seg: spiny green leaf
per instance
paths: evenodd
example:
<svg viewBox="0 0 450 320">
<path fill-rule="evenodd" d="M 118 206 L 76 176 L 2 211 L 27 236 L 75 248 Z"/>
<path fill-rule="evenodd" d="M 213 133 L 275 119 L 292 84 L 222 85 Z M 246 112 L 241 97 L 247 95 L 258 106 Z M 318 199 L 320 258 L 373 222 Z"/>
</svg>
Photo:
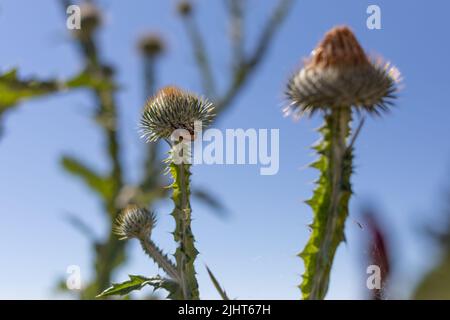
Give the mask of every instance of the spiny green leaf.
<svg viewBox="0 0 450 320">
<path fill-rule="evenodd" d="M 221 286 L 216 278 L 209 268 L 206 266 L 205 266 L 207 270 L 208 274 L 216 289 L 220 295 L 223 300 L 229 300 L 229 299 L 225 291 Z"/>
<path fill-rule="evenodd" d="M 42 81 L 32 78 L 24 80 L 18 78 L 17 69 L 13 69 L 0 75 L 0 113 L 10 107 L 25 99 L 50 93 L 63 89 L 62 83 L 55 80 L 46 81 Z"/>
<path fill-rule="evenodd" d="M 82 179 L 86 184 L 90 188 L 94 191 L 98 193 L 105 199 L 110 199 L 113 195 L 113 185 L 109 179 L 100 175 L 79 160 L 68 156 L 64 156 L 61 160 L 62 165 L 65 170 L 74 175 Z"/>
<path fill-rule="evenodd" d="M 89 72 L 83 72 L 78 75 L 67 81 L 64 85 L 68 88 L 73 88 L 88 87 L 97 90 L 102 90 L 115 89 L 112 83 L 108 81 L 103 77 L 95 77 Z"/>
<path fill-rule="evenodd" d="M 97 298 L 109 296 L 114 295 L 121 295 L 119 296 L 127 295 L 131 292 L 136 290 L 140 290 L 147 285 L 154 287 L 156 289 L 161 288 L 161 284 L 165 280 L 158 276 L 150 278 L 138 275 L 129 275 L 130 280 L 120 283 L 113 283 L 111 287 L 108 288 L 98 295 L 97 294 Z"/>
<path fill-rule="evenodd" d="M 17 69 L 12 69 L 0 75 L 0 114 L 7 109 L 13 107 L 20 102 L 26 99 L 40 96 L 68 89 L 72 89 L 84 87 L 89 87 L 98 90 L 112 88 L 112 85 L 102 78 L 103 79 L 97 79 L 87 72 L 83 72 L 66 81 L 61 81 L 56 79 L 42 80 L 35 78 L 28 78 L 20 79 L 17 72 Z"/>
<path fill-rule="evenodd" d="M 178 283 L 166 279 L 166 280 L 161 283 L 161 288 L 166 290 L 169 294 L 168 293 L 167 299 L 176 300 L 183 300 L 183 293 Z"/>
</svg>

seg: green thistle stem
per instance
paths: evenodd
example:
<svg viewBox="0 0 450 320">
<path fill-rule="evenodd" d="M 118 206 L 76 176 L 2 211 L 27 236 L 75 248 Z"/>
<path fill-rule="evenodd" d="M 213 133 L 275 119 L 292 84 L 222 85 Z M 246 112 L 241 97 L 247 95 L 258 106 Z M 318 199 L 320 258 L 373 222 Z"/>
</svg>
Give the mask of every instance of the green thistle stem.
<svg viewBox="0 0 450 320">
<path fill-rule="evenodd" d="M 158 266 L 162 269 L 176 282 L 180 283 L 180 278 L 177 271 L 176 267 L 157 245 L 150 239 L 140 239 L 141 246 L 146 254 L 155 261 Z"/>
<path fill-rule="evenodd" d="M 320 158 L 311 166 L 319 170 L 321 174 L 312 198 L 307 202 L 313 210 L 312 232 L 309 240 L 303 251 L 298 255 L 304 260 L 305 270 L 302 283 L 300 287 L 303 293 L 303 299 L 323 299 L 327 293 L 331 267 L 337 247 L 345 238 L 344 233 L 345 221 L 348 215 L 348 204 L 352 192 L 350 181 L 352 170 L 352 147 L 347 145 L 347 140 L 350 134 L 351 109 L 346 107 L 333 108 L 330 114 L 326 115 L 324 126 L 319 130 L 324 137 L 314 149 L 319 153 Z"/>
<path fill-rule="evenodd" d="M 174 203 L 175 207 L 172 214 L 175 220 L 176 226 L 174 233 L 174 239 L 179 245 L 175 252 L 175 256 L 177 263 L 177 267 L 181 282 L 181 287 L 184 299 L 189 300 L 195 300 L 199 299 L 199 295 L 198 286 L 194 264 L 198 252 L 195 247 L 195 242 L 191 227 L 191 209 L 189 197 L 190 197 L 190 164 L 177 164 L 170 162 L 170 169 L 173 179 L 172 187 L 173 191 L 172 199 Z"/>
</svg>

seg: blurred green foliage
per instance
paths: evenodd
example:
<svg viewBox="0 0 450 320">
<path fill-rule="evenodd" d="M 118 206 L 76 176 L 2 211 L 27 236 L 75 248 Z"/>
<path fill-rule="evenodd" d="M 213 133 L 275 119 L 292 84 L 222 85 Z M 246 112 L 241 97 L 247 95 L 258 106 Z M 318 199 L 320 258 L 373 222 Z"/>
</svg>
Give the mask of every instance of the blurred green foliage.
<svg viewBox="0 0 450 320">
<path fill-rule="evenodd" d="M 44 80 L 36 78 L 20 78 L 18 74 L 18 70 L 15 68 L 1 74 L 0 75 L 0 127 L 1 125 L 1 116 L 8 110 L 15 108 L 19 103 L 32 98 L 40 97 L 54 93 L 66 90 L 86 87 L 94 85 L 99 86 L 104 85 L 96 81 L 83 72 L 66 81 L 51 79 Z"/>
<path fill-rule="evenodd" d="M 97 40 L 97 34 L 102 27 L 101 10 L 97 10 L 95 1 L 87 1 L 78 2 L 81 6 L 81 18 L 82 30 L 78 32 L 71 32 L 72 39 L 80 54 L 83 64 L 82 72 L 64 82 L 56 79 L 43 80 L 36 78 L 21 79 L 16 69 L 0 74 L 0 126 L 4 112 L 11 110 L 24 100 L 79 88 L 87 89 L 96 105 L 92 117 L 105 139 L 105 144 L 102 148 L 108 160 L 109 170 L 105 173 L 101 173 L 88 165 L 86 160 L 74 155 L 62 155 L 61 165 L 65 172 L 75 177 L 93 193 L 102 204 L 105 219 L 109 225 L 107 235 L 102 240 L 96 236 L 89 223 L 83 221 L 74 214 L 68 215 L 68 222 L 85 235 L 91 243 L 94 254 L 93 269 L 93 279 L 80 291 L 79 298 L 92 299 L 108 287 L 117 268 L 126 261 L 126 243 L 117 239 L 112 230 L 112 225 L 121 209 L 130 203 L 145 207 L 151 207 L 156 199 L 166 196 L 165 181 L 160 175 L 162 168 L 159 160 L 160 154 L 158 144 L 148 144 L 143 164 L 144 172 L 141 180 L 136 183 L 128 183 L 124 178 L 126 169 L 121 160 L 123 152 L 119 142 L 117 92 L 120 88 L 117 84 L 115 68 L 104 61 Z M 270 47 L 275 34 L 294 2 L 293 0 L 277 0 L 272 13 L 267 20 L 253 49 L 246 53 L 244 49 L 245 37 L 244 22 L 249 8 L 246 0 L 226 0 L 224 2 L 232 31 L 230 35 L 231 42 L 232 58 L 228 85 L 222 93 L 217 92 L 215 85 L 218 81 L 212 66 L 212 60 L 206 49 L 205 41 L 198 25 L 195 6 L 188 1 L 182 1 L 189 6 L 189 11 L 179 9 L 179 17 L 183 21 L 187 37 L 191 40 L 193 56 L 197 66 L 205 94 L 216 103 L 218 115 L 230 107 L 237 95 L 243 90 L 251 75 L 261 63 Z M 144 91 L 147 97 L 155 92 L 157 85 L 157 62 L 160 54 L 164 53 L 164 42 L 157 51 L 154 46 L 145 46 L 146 51 L 142 52 Z M 208 192 L 196 188 L 191 194 L 217 212 L 225 213 L 223 204 Z M 135 277 L 130 279 L 129 285 L 136 288 L 150 283 L 147 277 L 144 281 Z M 59 0 L 65 18 L 67 6 L 77 3 L 67 0 Z M 64 280 L 57 284 L 59 289 L 65 289 Z M 224 77 L 223 71 L 218 77 Z M 90 10 L 85 10 L 87 4 Z"/>
<path fill-rule="evenodd" d="M 445 300 L 450 299 L 450 194 L 447 200 L 447 206 L 443 211 L 442 218 L 446 221 L 438 225 L 444 229 L 438 230 L 432 229 L 431 227 L 427 227 L 427 233 L 429 237 L 434 242 L 438 249 L 440 256 L 435 265 L 430 271 L 425 274 L 416 287 L 412 297 L 413 299 L 424 300 L 432 300 L 436 299 Z"/>
</svg>

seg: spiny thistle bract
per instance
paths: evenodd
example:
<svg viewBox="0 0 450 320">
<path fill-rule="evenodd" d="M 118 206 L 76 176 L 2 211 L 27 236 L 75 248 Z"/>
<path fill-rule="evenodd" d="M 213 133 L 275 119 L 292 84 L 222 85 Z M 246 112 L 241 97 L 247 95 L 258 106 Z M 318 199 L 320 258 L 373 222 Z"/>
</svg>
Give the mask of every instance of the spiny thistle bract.
<svg viewBox="0 0 450 320">
<path fill-rule="evenodd" d="M 120 240 L 136 238 L 141 240 L 149 237 L 153 228 L 156 223 L 156 218 L 153 212 L 151 212 L 146 209 L 138 207 L 134 205 L 128 205 L 118 217 L 115 224 L 114 231 L 117 235 L 121 237 Z"/>
<path fill-rule="evenodd" d="M 400 76 L 398 70 L 387 63 L 371 61 L 359 44 L 349 27 L 336 27 L 327 33 L 300 71 L 291 78 L 287 85 L 286 94 L 291 103 L 284 111 L 298 117 L 304 115 L 311 115 L 321 110 L 326 121 L 319 131 L 322 135 L 322 139 L 314 148 L 320 157 L 311 166 L 319 170 L 320 174 L 312 198 L 306 201 L 313 211 L 313 220 L 310 237 L 304 249 L 299 255 L 304 260 L 305 270 L 300 288 L 305 299 L 323 299 L 327 293 L 332 262 L 339 244 L 345 239 L 344 230 L 348 212 L 349 202 L 352 194 L 351 177 L 353 170 L 353 142 L 357 134 L 350 141 L 352 115 L 352 111 L 360 112 L 364 111 L 370 114 L 377 114 L 388 109 L 395 97 Z"/>
<path fill-rule="evenodd" d="M 194 128 L 194 123 L 199 120 L 204 128 L 210 124 L 213 118 L 213 104 L 207 100 L 196 95 L 185 91 L 173 86 L 168 86 L 160 90 L 152 97 L 148 101 L 144 109 L 141 121 L 141 127 L 143 135 L 148 141 L 155 141 L 159 139 L 168 139 L 176 129 L 182 129 L 186 130 L 193 136 L 195 135 Z"/>
<path fill-rule="evenodd" d="M 333 28 L 325 37 L 312 53 L 311 57 L 307 60 L 303 68 L 292 76 L 287 86 L 286 94 L 291 103 L 285 110 L 288 114 L 292 112 L 296 117 L 305 114 L 313 114 L 317 111 L 332 108 L 352 106 L 359 110 L 364 110 L 368 112 L 377 114 L 381 111 L 386 111 L 391 104 L 397 90 L 397 84 L 400 78 L 398 70 L 380 59 L 376 60 L 371 59 L 367 56 L 354 35 L 347 26 Z"/>
</svg>

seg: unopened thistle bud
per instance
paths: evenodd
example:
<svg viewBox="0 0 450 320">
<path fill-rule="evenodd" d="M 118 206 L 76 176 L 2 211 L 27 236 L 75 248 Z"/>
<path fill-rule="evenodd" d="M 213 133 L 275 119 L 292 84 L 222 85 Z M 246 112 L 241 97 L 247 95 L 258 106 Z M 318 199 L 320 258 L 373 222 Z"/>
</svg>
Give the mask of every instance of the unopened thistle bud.
<svg viewBox="0 0 450 320">
<path fill-rule="evenodd" d="M 81 18 L 80 29 L 78 30 L 74 30 L 74 35 L 79 38 L 83 39 L 91 37 L 93 34 L 102 23 L 102 16 L 100 10 L 93 4 L 89 2 L 85 2 L 80 5 Z"/>
<path fill-rule="evenodd" d="M 176 267 L 168 257 L 150 238 L 151 233 L 156 221 L 156 219 L 153 213 L 143 208 L 140 208 L 134 205 L 130 205 L 124 209 L 117 219 L 114 228 L 114 232 L 121 237 L 120 239 L 122 240 L 135 238 L 139 240 L 144 251 L 151 258 L 175 281 L 179 282 L 179 276 Z"/>
<path fill-rule="evenodd" d="M 180 15 L 183 16 L 187 16 L 191 14 L 192 10 L 192 5 L 190 1 L 186 0 L 181 0 L 183 1 L 178 2 L 177 6 L 177 10 Z"/>
<path fill-rule="evenodd" d="M 136 238 L 140 240 L 147 239 L 150 235 L 153 228 L 156 222 L 155 214 L 143 208 L 140 208 L 134 205 L 128 205 L 118 217 L 115 224 L 114 228 L 114 232 L 119 236 L 121 240 L 128 239 Z"/>
<path fill-rule="evenodd" d="M 161 37 L 156 34 L 152 33 L 150 33 L 141 37 L 138 44 L 138 48 L 140 52 L 143 56 L 148 56 L 152 57 L 160 54 L 164 52 L 165 50 L 165 45 Z"/>
<path fill-rule="evenodd" d="M 154 96 L 149 99 L 145 107 L 140 124 L 142 129 L 143 136 L 149 141 L 155 141 L 159 139 L 169 139 L 174 131 L 180 129 L 187 130 L 192 137 L 195 137 L 194 123 L 200 122 L 203 128 L 210 124 L 213 118 L 213 113 L 214 107 L 212 103 L 207 100 L 196 95 L 182 90 L 176 87 L 165 87 L 157 92 Z"/>
<path fill-rule="evenodd" d="M 305 114 L 312 114 L 319 110 L 326 110 L 327 108 L 354 107 L 358 110 L 365 110 L 370 113 L 378 113 L 386 110 L 392 104 L 400 77 L 399 71 L 388 63 L 378 60 L 371 60 L 366 54 L 349 28 L 344 26 L 334 28 L 328 32 L 305 63 L 301 70 L 293 75 L 287 86 L 286 94 L 291 103 L 285 110 L 288 114 L 292 112 L 297 116 Z"/>
</svg>

